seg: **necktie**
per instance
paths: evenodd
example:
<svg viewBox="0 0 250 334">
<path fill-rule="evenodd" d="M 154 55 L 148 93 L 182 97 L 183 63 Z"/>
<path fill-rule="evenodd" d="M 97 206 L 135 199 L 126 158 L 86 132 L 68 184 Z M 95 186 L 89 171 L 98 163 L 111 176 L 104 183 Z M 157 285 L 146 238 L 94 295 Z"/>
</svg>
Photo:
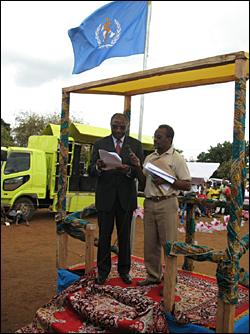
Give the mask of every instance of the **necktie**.
<svg viewBox="0 0 250 334">
<path fill-rule="evenodd" d="M 117 154 L 120 154 L 121 150 L 121 145 L 120 147 L 121 140 L 118 139 L 116 142 L 115 151 L 116 149 Z"/>
</svg>

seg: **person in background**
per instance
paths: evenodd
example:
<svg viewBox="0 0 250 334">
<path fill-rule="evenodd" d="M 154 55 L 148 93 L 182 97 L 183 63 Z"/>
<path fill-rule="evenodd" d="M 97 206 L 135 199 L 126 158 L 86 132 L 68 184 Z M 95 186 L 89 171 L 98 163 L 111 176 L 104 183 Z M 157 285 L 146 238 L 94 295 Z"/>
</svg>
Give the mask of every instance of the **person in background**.
<svg viewBox="0 0 250 334">
<path fill-rule="evenodd" d="M 223 179 L 222 178 L 222 182 L 220 188 L 220 193 L 219 200 L 224 202 L 228 202 L 231 193 L 229 185 L 227 180 Z M 226 208 L 222 207 L 220 211 L 223 214 L 228 212 L 229 210 Z"/>
<path fill-rule="evenodd" d="M 213 185 L 212 189 L 211 187 L 208 193 L 208 198 L 210 198 L 214 200 L 218 201 L 220 196 L 220 188 L 217 182 L 216 181 Z M 218 217 L 218 215 L 220 212 L 220 208 L 218 205 L 213 211 L 212 216 L 214 217 Z"/>
<path fill-rule="evenodd" d="M 212 199 L 211 194 L 213 191 L 212 183 L 211 181 L 207 181 L 205 185 L 204 193 L 205 193 L 207 199 Z M 206 214 L 208 218 L 211 218 L 212 217 L 213 209 L 211 207 L 207 206 L 206 210 Z"/>
<path fill-rule="evenodd" d="M 208 199 L 211 199 L 218 200 L 220 195 L 220 191 L 219 187 L 217 183 L 214 183 L 214 185 L 210 184 L 210 186 L 207 190 L 207 195 Z"/>
<path fill-rule="evenodd" d="M 204 184 L 200 185 L 200 191 L 198 195 L 197 194 L 197 198 L 202 200 L 202 199 L 206 200 L 207 199 L 206 190 Z M 200 210 L 202 218 L 203 217 L 205 217 L 207 213 L 207 211 L 206 206 L 201 203 L 198 203 L 198 206 Z"/>
<path fill-rule="evenodd" d="M 131 276 L 129 275 L 131 263 L 130 234 L 133 211 L 137 208 L 136 168 L 131 164 L 129 156 L 132 150 L 138 157 L 141 164 L 143 160 L 143 151 L 141 142 L 133 138 L 126 135 L 129 123 L 127 118 L 124 114 L 116 113 L 111 117 L 111 135 L 98 140 L 94 144 L 90 167 L 90 175 L 97 176 L 97 180 L 95 198 L 95 205 L 98 212 L 99 239 L 97 257 L 97 263 L 98 273 L 96 280 L 96 284 L 104 284 L 111 270 L 111 238 L 114 227 L 114 223 L 116 223 L 119 250 L 118 255 L 118 272 L 122 280 L 129 285 L 132 281 Z M 104 161 L 100 159 L 99 152 L 100 149 L 112 152 L 117 152 L 122 160 L 121 166 L 112 169 L 108 169 Z"/>
<path fill-rule="evenodd" d="M 181 190 L 188 191 L 191 189 L 191 177 L 186 162 L 182 156 L 177 152 L 173 146 L 174 131 L 171 126 L 163 124 L 158 127 L 154 134 L 154 141 L 155 151 L 146 157 L 143 170 L 141 167 L 140 161 L 135 154 L 131 154 L 131 161 L 137 168 L 139 181 L 144 185 L 144 193 L 145 197 L 144 206 L 144 260 L 147 273 L 147 279 L 136 282 L 140 286 L 144 286 L 152 284 L 157 284 L 161 283 L 162 273 L 161 250 L 164 249 L 167 241 L 177 241 L 178 205 L 178 201 L 177 196 Z M 161 164 L 163 170 L 167 172 L 176 178 L 172 185 L 163 179 L 157 176 L 153 176 L 144 168 L 148 162 Z"/>
</svg>

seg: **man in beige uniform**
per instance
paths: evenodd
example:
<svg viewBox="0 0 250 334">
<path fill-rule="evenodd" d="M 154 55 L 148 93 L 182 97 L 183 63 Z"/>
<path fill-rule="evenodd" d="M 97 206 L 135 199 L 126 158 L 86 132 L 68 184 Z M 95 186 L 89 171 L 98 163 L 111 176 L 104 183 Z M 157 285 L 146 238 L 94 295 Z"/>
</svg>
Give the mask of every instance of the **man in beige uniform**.
<svg viewBox="0 0 250 334">
<path fill-rule="evenodd" d="M 147 156 L 144 162 L 144 169 L 140 168 L 139 159 L 132 153 L 130 157 L 132 162 L 137 167 L 138 177 L 143 186 L 145 186 L 144 192 L 145 196 L 144 207 L 144 259 L 147 272 L 147 278 L 137 283 L 140 287 L 152 284 L 160 284 L 162 276 L 161 247 L 165 249 L 166 241 L 177 241 L 178 205 L 177 196 L 180 190 L 189 191 L 191 187 L 191 177 L 186 163 L 183 157 L 176 151 L 172 145 L 174 134 L 174 130 L 169 125 L 160 125 L 155 132 L 154 137 L 155 152 Z M 154 163 L 162 169 L 176 178 L 172 185 L 160 177 L 151 175 L 145 168 L 145 165 L 149 162 Z"/>
</svg>

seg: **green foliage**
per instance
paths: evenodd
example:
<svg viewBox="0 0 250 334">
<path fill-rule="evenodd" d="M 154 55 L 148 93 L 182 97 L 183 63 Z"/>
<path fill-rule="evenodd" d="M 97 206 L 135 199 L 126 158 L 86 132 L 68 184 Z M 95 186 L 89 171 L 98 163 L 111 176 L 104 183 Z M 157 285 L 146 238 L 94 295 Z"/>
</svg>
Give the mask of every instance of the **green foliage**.
<svg viewBox="0 0 250 334">
<path fill-rule="evenodd" d="M 16 116 L 15 121 L 17 125 L 13 130 L 14 139 L 17 146 L 27 146 L 29 136 L 36 135 L 40 135 L 47 125 L 49 123 L 59 124 L 60 122 L 60 116 L 55 115 L 55 114 L 43 116 L 37 114 L 32 112 L 26 113 L 28 112 L 21 112 Z"/>
<path fill-rule="evenodd" d="M 221 164 L 218 169 L 215 173 L 216 176 L 215 177 L 223 179 L 221 178 L 224 178 L 230 180 L 231 178 L 231 169 L 232 161 L 231 159 L 228 161 L 226 161 L 222 163 Z"/>
<path fill-rule="evenodd" d="M 202 152 L 198 155 L 197 160 L 197 162 L 216 162 L 220 163 L 220 166 L 217 171 L 216 170 L 212 176 L 212 177 L 219 178 L 225 178 L 230 180 L 231 167 L 232 163 L 232 152 L 233 144 L 227 141 L 226 141 L 222 144 L 218 144 L 214 147 L 210 146 L 210 148 L 206 154 L 206 152 Z M 246 141 L 246 159 L 248 159 L 249 155 L 249 143 L 250 142 Z"/>
<path fill-rule="evenodd" d="M 16 146 L 26 147 L 28 143 L 28 138 L 32 135 L 40 135 L 45 128 L 49 123 L 56 124 L 60 124 L 61 120 L 61 115 L 56 113 L 47 115 L 41 115 L 31 112 L 20 112 L 15 119 L 16 125 L 13 130 L 14 141 Z"/>
<path fill-rule="evenodd" d="M 14 145 L 14 141 L 11 135 L 11 131 L 10 124 L 4 122 L 4 121 L 1 117 L 1 146 L 6 146 L 6 147 Z"/>
<path fill-rule="evenodd" d="M 232 155 L 232 143 L 226 141 L 222 144 L 217 144 L 217 146 L 215 147 L 210 146 L 210 148 L 208 151 L 208 153 L 203 152 L 198 155 L 197 160 L 199 162 L 215 162 L 222 163 L 231 159 Z"/>
</svg>

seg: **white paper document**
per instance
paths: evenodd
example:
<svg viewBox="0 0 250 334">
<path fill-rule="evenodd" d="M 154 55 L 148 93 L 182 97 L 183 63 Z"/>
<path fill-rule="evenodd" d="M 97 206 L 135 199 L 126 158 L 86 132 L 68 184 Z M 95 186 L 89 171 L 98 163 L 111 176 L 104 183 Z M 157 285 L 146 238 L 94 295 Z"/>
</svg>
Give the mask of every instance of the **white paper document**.
<svg viewBox="0 0 250 334">
<path fill-rule="evenodd" d="M 165 190 L 166 192 L 170 187 L 170 185 L 166 183 L 160 185 L 158 186 L 161 190 L 162 188 L 163 194 Z"/>
<path fill-rule="evenodd" d="M 100 160 L 101 159 L 105 163 L 106 167 L 102 169 L 107 170 L 113 169 L 122 165 L 122 160 L 120 156 L 116 153 L 115 152 L 111 152 L 101 149 L 99 149 Z"/>
<path fill-rule="evenodd" d="M 149 172 L 149 173 L 160 177 L 165 180 L 172 184 L 175 182 L 176 178 L 158 167 L 149 162 L 143 167 Z M 168 189 L 169 187 L 166 185 L 166 186 Z M 163 186 L 162 184 L 161 186 Z M 165 184 L 164 187 L 165 188 Z M 167 190 L 166 188 L 165 190 Z"/>
</svg>

